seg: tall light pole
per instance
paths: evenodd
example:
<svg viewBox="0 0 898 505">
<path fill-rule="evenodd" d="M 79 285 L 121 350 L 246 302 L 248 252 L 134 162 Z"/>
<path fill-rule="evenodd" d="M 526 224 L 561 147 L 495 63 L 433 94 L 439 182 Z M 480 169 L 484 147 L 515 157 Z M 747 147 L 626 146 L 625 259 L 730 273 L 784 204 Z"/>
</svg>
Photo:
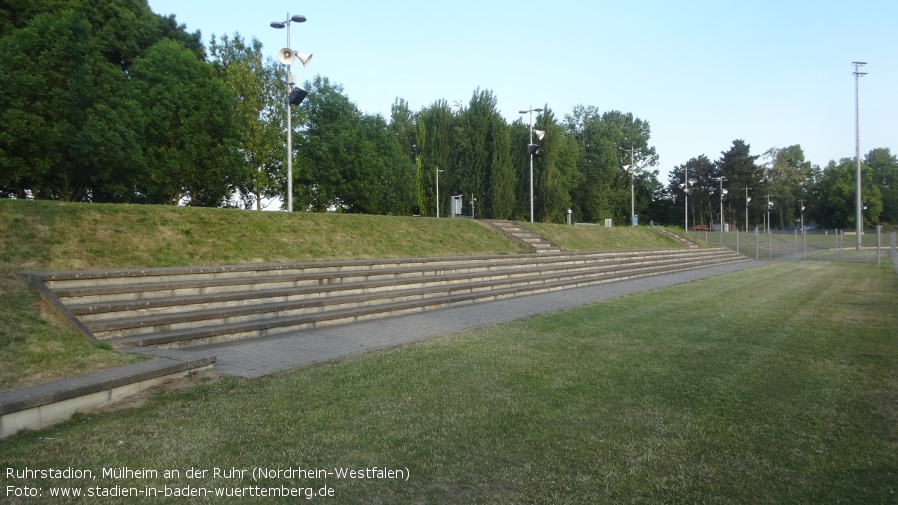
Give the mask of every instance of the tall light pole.
<svg viewBox="0 0 898 505">
<path fill-rule="evenodd" d="M 287 44 L 286 48 L 282 49 L 279 58 L 281 62 L 287 66 L 287 97 L 286 101 L 287 113 L 287 195 L 288 211 L 293 212 L 292 151 L 292 127 L 291 120 L 292 112 L 290 108 L 291 102 L 291 95 L 293 92 L 294 77 L 291 72 L 291 66 L 295 53 L 290 49 L 291 45 L 290 34 L 290 26 L 291 22 L 303 23 L 308 19 L 302 15 L 295 15 L 291 17 L 288 11 L 286 20 L 282 22 L 276 21 L 271 23 L 270 26 L 277 29 L 287 29 Z M 311 55 L 301 58 L 304 68 L 311 58 Z M 299 98 L 300 103 L 305 95 Z"/>
<path fill-rule="evenodd" d="M 641 167 L 641 163 L 637 165 L 635 162 L 634 156 L 635 156 L 633 147 L 631 147 L 631 165 L 624 165 L 623 168 L 628 171 L 631 181 L 631 226 L 636 227 L 635 208 L 635 201 L 634 178 L 634 173 Z"/>
<path fill-rule="evenodd" d="M 690 188 L 689 189 L 688 170 L 688 166 L 684 165 L 684 222 L 684 232 L 688 232 L 688 195 Z"/>
<path fill-rule="evenodd" d="M 860 252 L 862 245 L 861 237 L 863 229 L 862 200 L 861 189 L 860 137 L 859 132 L 859 78 L 868 74 L 859 71 L 860 67 L 866 65 L 866 62 L 856 62 L 851 63 L 855 66 L 854 74 L 856 83 L 856 185 L 856 250 Z"/>
<path fill-rule="evenodd" d="M 720 238 L 720 244 L 723 244 L 724 223 L 723 208 L 723 199 L 726 192 L 723 188 L 722 183 L 726 178 L 723 176 L 721 176 L 717 178 L 720 184 L 720 214 L 719 218 Z"/>
<path fill-rule="evenodd" d="M 690 189 L 691 182 L 688 178 L 688 166 L 684 165 L 684 182 L 680 186 L 684 191 L 684 231 L 688 233 L 688 195 L 691 190 Z"/>
<path fill-rule="evenodd" d="M 534 222 L 534 195 L 533 172 L 533 160 L 534 152 L 532 138 L 533 140 L 533 120 L 532 116 L 533 112 L 542 112 L 543 108 L 533 108 L 532 106 L 527 110 L 522 110 L 518 112 L 521 114 L 529 113 L 529 125 L 530 135 L 529 139 L 528 150 L 530 161 L 530 167 L 529 171 L 530 181 L 530 222 Z"/>
<path fill-rule="evenodd" d="M 435 167 L 436 179 L 436 217 L 438 218 L 440 217 L 439 186 L 439 173 L 444 171 L 437 168 L 439 167 Z"/>
<path fill-rule="evenodd" d="M 767 197 L 767 215 L 766 224 L 767 226 L 766 233 L 770 234 L 771 232 L 770 213 L 770 209 L 772 208 L 773 204 L 774 203 L 770 201 L 770 195 L 768 192 Z"/>
<path fill-rule="evenodd" d="M 748 233 L 749 221 L 748 212 L 749 214 L 749 203 L 751 199 L 748 195 L 748 191 L 753 188 L 747 187 L 745 189 L 746 198 L 745 219 L 745 232 Z"/>
</svg>

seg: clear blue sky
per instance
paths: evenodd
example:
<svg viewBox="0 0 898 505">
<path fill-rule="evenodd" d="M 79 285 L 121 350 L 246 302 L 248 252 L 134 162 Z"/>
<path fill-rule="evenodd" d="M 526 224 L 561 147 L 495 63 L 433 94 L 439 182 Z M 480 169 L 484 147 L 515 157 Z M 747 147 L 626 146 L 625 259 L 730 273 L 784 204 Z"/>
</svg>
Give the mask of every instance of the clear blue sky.
<svg viewBox="0 0 898 505">
<path fill-rule="evenodd" d="M 257 38 L 272 57 L 286 42 L 286 31 L 270 28 L 269 22 L 286 19 L 287 12 L 306 15 L 308 22 L 291 26 L 293 50 L 315 55 L 308 68 L 292 67 L 301 83 L 319 74 L 344 87 L 344 92 L 364 113 L 388 115 L 396 97 L 405 98 L 416 111 L 439 99 L 467 103 L 476 88 L 493 90 L 501 113 L 511 122 L 530 106 L 548 105 L 560 119 L 578 104 L 631 113 L 650 123 L 663 183 L 670 168 L 702 154 L 715 161 L 737 139 L 744 139 L 758 155 L 770 148 L 801 144 L 807 160 L 819 165 L 855 154 L 855 86 L 853 61 L 869 62 L 860 81 L 861 155 L 875 147 L 887 147 L 898 153 L 898 4 L 893 0 L 816 0 L 692 1 L 634 0 L 615 2 L 584 0 L 511 1 L 329 0 L 288 2 L 280 0 L 149 0 L 150 7 L 159 14 L 172 14 L 192 32 L 199 29 L 207 46 L 211 35 L 240 33 L 246 39 Z"/>
</svg>

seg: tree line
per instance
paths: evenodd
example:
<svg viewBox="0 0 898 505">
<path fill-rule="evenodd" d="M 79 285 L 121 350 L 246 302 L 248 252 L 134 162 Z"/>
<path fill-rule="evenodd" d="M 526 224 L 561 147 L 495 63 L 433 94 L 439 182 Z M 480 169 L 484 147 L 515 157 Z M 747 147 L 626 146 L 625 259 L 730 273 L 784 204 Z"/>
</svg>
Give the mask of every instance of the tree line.
<svg viewBox="0 0 898 505">
<path fill-rule="evenodd" d="M 747 216 L 750 230 L 754 227 L 780 229 L 812 223 L 827 229 L 848 229 L 856 227 L 856 198 L 857 162 L 855 158 L 842 158 L 839 162 L 831 161 L 822 168 L 806 160 L 800 145 L 771 149 L 760 155 L 750 155 L 750 146 L 741 140 L 736 140 L 728 151 L 721 153 L 721 158 L 713 162 L 704 156 L 698 156 L 672 170 L 667 192 L 679 208 L 681 223 L 689 216 L 690 226 L 709 226 L 720 221 L 720 204 L 723 204 L 724 220 L 731 228 L 744 230 Z M 868 228 L 880 223 L 898 224 L 898 161 L 888 148 L 876 148 L 866 153 L 861 164 L 861 181 L 863 226 Z"/>
<path fill-rule="evenodd" d="M 266 203 L 286 200 L 286 114 L 292 114 L 294 208 L 298 210 L 405 215 L 447 214 L 450 195 L 462 195 L 464 214 L 479 218 L 530 219 L 530 122 L 525 115 L 510 123 L 504 119 L 491 90 L 476 89 L 467 103 L 438 100 L 416 111 L 402 98 L 394 100 L 389 118 L 360 111 L 339 85 L 320 75 L 302 85 L 310 94 L 299 107 L 286 107 L 286 67 L 262 53 L 261 43 L 237 35 L 212 37 L 207 49 L 199 32 L 190 33 L 172 17 L 154 14 L 144 0 L 37 0 L 5 3 L 0 16 L 0 194 L 6 197 L 81 201 L 262 208 Z M 577 222 L 629 222 L 632 192 L 640 222 L 682 224 L 688 188 L 690 226 L 719 221 L 719 177 L 725 177 L 724 220 L 736 226 L 747 211 L 751 228 L 770 210 L 775 228 L 790 225 L 803 202 L 806 221 L 829 227 L 849 227 L 853 222 L 851 161 L 846 158 L 820 169 L 805 160 L 800 146 L 772 149 L 758 156 L 740 139 L 715 162 L 701 155 L 673 169 L 667 184 L 660 183 L 649 122 L 628 113 L 581 105 L 561 116 L 545 104 L 534 118 L 533 129 L 545 132 L 533 161 L 534 213 L 539 222 L 564 222 L 569 211 Z M 875 149 L 864 160 L 865 222 L 898 222 L 895 188 L 898 163 L 888 149 Z M 630 173 L 625 165 L 638 165 L 641 170 Z M 769 193 L 775 206 L 766 206 Z"/>
</svg>

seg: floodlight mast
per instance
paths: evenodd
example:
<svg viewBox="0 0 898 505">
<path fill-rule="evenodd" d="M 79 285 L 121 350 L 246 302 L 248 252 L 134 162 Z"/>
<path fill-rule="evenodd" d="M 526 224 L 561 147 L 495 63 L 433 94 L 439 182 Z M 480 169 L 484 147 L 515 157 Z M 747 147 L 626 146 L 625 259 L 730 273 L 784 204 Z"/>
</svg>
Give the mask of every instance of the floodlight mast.
<svg viewBox="0 0 898 505">
<path fill-rule="evenodd" d="M 860 72 L 860 67 L 866 65 L 866 62 L 856 61 L 852 63 L 855 67 L 854 74 L 856 83 L 856 250 L 860 251 L 862 247 L 863 218 L 862 209 L 861 180 L 860 145 L 859 122 L 859 78 L 868 74 L 864 72 Z"/>
<path fill-rule="evenodd" d="M 288 213 L 293 211 L 293 192 L 292 169 L 293 154 L 292 151 L 292 127 L 291 120 L 292 112 L 290 108 L 290 96 L 292 89 L 293 82 L 290 67 L 290 63 L 284 63 L 287 67 L 287 98 L 286 102 L 287 112 L 287 200 Z M 287 29 L 287 49 L 291 49 L 290 30 L 290 22 L 296 22 L 301 23 L 308 19 L 302 15 L 294 15 L 291 17 L 288 11 L 286 20 L 282 22 L 278 21 L 270 23 L 270 27 L 278 29 Z M 305 67 L 307 62 L 303 62 Z"/>
<path fill-rule="evenodd" d="M 533 153 L 531 147 L 533 144 L 533 117 L 532 119 L 533 112 L 542 112 L 543 108 L 533 108 L 532 106 L 527 110 L 522 110 L 518 112 L 521 114 L 525 114 L 529 113 L 530 119 L 529 123 L 530 135 L 530 140 L 528 146 L 528 150 L 530 161 L 530 223 L 534 222 L 534 197 L 533 174 Z"/>
</svg>

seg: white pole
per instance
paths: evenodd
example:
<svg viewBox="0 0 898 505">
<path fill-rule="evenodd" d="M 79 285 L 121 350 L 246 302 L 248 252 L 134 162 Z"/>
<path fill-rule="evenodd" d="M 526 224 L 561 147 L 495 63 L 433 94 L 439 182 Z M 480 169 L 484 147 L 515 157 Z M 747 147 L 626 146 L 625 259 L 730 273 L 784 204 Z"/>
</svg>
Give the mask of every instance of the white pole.
<svg viewBox="0 0 898 505">
<path fill-rule="evenodd" d="M 293 202 L 292 163 L 293 159 L 292 152 L 292 112 L 290 107 L 289 98 L 291 90 L 290 78 L 291 74 L 291 65 L 287 65 L 287 91 L 286 96 L 287 118 L 287 188 L 288 212 L 293 212 Z M 290 16 L 288 11 L 286 20 L 287 36 L 287 47 L 291 49 L 290 30 Z"/>
<path fill-rule="evenodd" d="M 859 120 L 859 77 L 867 74 L 859 71 L 860 67 L 865 65 L 865 62 L 853 62 L 855 69 L 854 73 L 856 82 L 856 250 L 860 251 L 862 247 L 863 218 L 862 211 L 861 178 Z"/>
<path fill-rule="evenodd" d="M 685 209 L 684 211 L 685 215 L 684 224 L 684 232 L 688 232 L 688 197 L 689 189 L 688 170 L 688 166 L 684 165 L 684 203 Z"/>
<path fill-rule="evenodd" d="M 529 117 L 530 137 L 528 148 L 530 163 L 529 175 L 530 179 L 530 222 L 534 223 L 534 194 L 533 171 L 533 154 L 530 152 L 532 144 L 533 130 L 533 120 L 532 116 L 533 110 L 532 105 L 529 108 Z"/>
</svg>

